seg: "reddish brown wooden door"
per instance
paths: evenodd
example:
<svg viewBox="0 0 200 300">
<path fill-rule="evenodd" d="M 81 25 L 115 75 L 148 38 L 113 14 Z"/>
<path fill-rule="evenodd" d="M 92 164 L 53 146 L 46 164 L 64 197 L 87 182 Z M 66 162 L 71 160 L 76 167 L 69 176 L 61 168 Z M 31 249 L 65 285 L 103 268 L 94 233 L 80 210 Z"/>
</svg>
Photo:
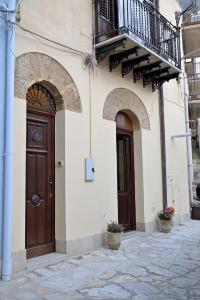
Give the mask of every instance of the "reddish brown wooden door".
<svg viewBox="0 0 200 300">
<path fill-rule="evenodd" d="M 26 240 L 27 258 L 29 258 L 49 253 L 55 251 L 55 219 L 54 196 L 54 171 L 55 161 L 54 163 L 55 134 L 54 115 L 48 114 L 47 113 L 33 112 L 29 111 L 27 114 L 27 141 L 26 164 Z"/>
<path fill-rule="evenodd" d="M 116 118 L 117 126 L 117 133 L 116 137 L 117 141 L 117 171 L 118 193 L 118 222 L 124 226 L 125 230 L 136 230 L 135 209 L 135 198 L 134 179 L 134 165 L 133 132 L 132 121 L 124 114 L 120 112 Z"/>
</svg>

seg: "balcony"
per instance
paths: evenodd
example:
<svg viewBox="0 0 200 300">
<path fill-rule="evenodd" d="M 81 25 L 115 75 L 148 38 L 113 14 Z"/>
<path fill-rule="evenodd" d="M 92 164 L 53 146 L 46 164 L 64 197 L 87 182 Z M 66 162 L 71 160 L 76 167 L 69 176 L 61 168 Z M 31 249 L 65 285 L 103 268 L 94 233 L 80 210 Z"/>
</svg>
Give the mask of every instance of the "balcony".
<svg viewBox="0 0 200 300">
<path fill-rule="evenodd" d="M 192 74 L 188 76 L 189 88 L 189 107 L 190 119 L 194 119 L 199 118 L 200 114 L 200 74 Z"/>
<path fill-rule="evenodd" d="M 95 18 L 96 32 L 95 41 L 96 55 L 98 63 L 102 62 L 109 55 L 109 67 L 111 71 L 121 65 L 122 78 L 131 72 L 133 73 L 133 78 L 134 82 L 143 78 L 143 83 L 144 87 L 152 83 L 153 92 L 157 89 L 166 81 L 177 78 L 181 71 L 180 46 L 180 30 L 173 25 L 150 4 L 145 0 L 95 0 Z"/>
<path fill-rule="evenodd" d="M 182 29 L 183 27 L 183 40 L 184 50 L 184 54 L 187 55 L 192 52 L 198 49 L 199 49 L 199 45 L 200 27 L 200 12 L 195 12 L 197 13 L 185 13 L 183 16 Z M 196 52 L 192 54 L 188 57 L 194 58 L 200 56 L 200 52 Z"/>
<path fill-rule="evenodd" d="M 200 23 L 200 12 L 195 12 L 197 13 L 185 13 L 183 16 L 183 26 L 188 26 Z"/>
<path fill-rule="evenodd" d="M 194 62 L 190 61 L 192 62 L 186 62 L 185 65 L 185 69 L 188 77 L 189 89 L 189 100 L 190 104 L 199 102 L 200 98 L 200 62 Z"/>
<path fill-rule="evenodd" d="M 200 62 L 194 62 L 190 61 L 192 62 L 186 62 L 185 65 L 185 70 L 186 72 L 189 77 L 192 76 L 199 74 L 200 74 Z"/>
<path fill-rule="evenodd" d="M 189 88 L 189 100 L 192 101 L 200 100 L 200 74 L 193 74 L 188 76 Z"/>
</svg>

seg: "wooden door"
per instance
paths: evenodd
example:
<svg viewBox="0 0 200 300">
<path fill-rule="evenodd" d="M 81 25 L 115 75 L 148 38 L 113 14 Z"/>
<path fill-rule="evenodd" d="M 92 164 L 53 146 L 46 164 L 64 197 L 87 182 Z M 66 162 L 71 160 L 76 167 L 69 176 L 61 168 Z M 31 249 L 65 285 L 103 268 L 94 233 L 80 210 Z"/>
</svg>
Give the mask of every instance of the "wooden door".
<svg viewBox="0 0 200 300">
<path fill-rule="evenodd" d="M 55 178 L 54 171 L 55 161 L 54 163 L 55 134 L 54 115 L 40 112 L 28 111 L 27 116 L 27 141 L 26 164 L 26 240 L 27 258 L 29 258 L 45 254 L 55 251 L 55 223 L 54 192 Z"/>
<path fill-rule="evenodd" d="M 124 226 L 125 230 L 136 230 L 135 209 L 135 202 L 134 179 L 134 164 L 133 141 L 133 130 L 120 127 L 117 127 L 117 137 L 116 135 L 117 143 L 117 171 L 118 193 L 118 222 Z M 120 113 L 121 117 L 123 115 Z"/>
</svg>

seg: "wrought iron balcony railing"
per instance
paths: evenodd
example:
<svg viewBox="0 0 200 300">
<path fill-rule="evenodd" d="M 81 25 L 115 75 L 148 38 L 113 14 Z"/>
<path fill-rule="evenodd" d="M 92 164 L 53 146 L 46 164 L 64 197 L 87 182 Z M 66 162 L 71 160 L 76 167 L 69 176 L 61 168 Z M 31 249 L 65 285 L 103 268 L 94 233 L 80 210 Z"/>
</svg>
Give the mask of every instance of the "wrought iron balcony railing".
<svg viewBox="0 0 200 300">
<path fill-rule="evenodd" d="M 157 54 L 161 57 L 180 69 L 180 29 L 176 27 L 171 23 L 162 15 L 146 0 L 95 0 L 96 20 L 96 44 L 100 43 L 119 35 L 126 34 L 137 43 L 144 46 Z"/>
<path fill-rule="evenodd" d="M 188 76 L 194 76 L 194 74 L 200 74 L 200 62 L 195 62 L 197 63 L 191 62 L 186 62 L 185 65 L 185 69 Z"/>
<path fill-rule="evenodd" d="M 191 74 L 188 76 L 189 88 L 189 100 L 191 101 L 196 100 L 200 100 L 200 74 Z"/>
<path fill-rule="evenodd" d="M 197 13 L 185 13 L 183 16 L 183 26 L 191 25 L 193 24 L 200 23 L 200 12 L 195 12 Z"/>
</svg>

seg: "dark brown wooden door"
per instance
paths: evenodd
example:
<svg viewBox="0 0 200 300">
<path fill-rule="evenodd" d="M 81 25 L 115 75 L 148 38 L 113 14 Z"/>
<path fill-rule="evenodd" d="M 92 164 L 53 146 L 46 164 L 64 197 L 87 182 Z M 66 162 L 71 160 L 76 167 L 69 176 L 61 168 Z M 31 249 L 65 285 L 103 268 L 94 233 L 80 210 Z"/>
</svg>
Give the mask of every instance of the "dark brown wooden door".
<svg viewBox="0 0 200 300">
<path fill-rule="evenodd" d="M 117 171 L 118 193 L 118 222 L 124 226 L 125 230 L 136 230 L 135 209 L 135 195 L 134 180 L 135 182 L 134 175 L 134 163 L 133 134 L 132 123 L 130 119 L 124 114 L 120 112 L 116 118 L 117 126 L 117 133 L 116 137 L 117 141 Z"/>
<path fill-rule="evenodd" d="M 55 251 L 55 224 L 54 191 L 55 181 L 54 177 L 55 155 L 55 134 L 54 115 L 52 114 L 29 111 L 27 114 L 27 140 L 26 163 L 26 240 L 27 258 L 29 258 L 45 254 Z"/>
</svg>

